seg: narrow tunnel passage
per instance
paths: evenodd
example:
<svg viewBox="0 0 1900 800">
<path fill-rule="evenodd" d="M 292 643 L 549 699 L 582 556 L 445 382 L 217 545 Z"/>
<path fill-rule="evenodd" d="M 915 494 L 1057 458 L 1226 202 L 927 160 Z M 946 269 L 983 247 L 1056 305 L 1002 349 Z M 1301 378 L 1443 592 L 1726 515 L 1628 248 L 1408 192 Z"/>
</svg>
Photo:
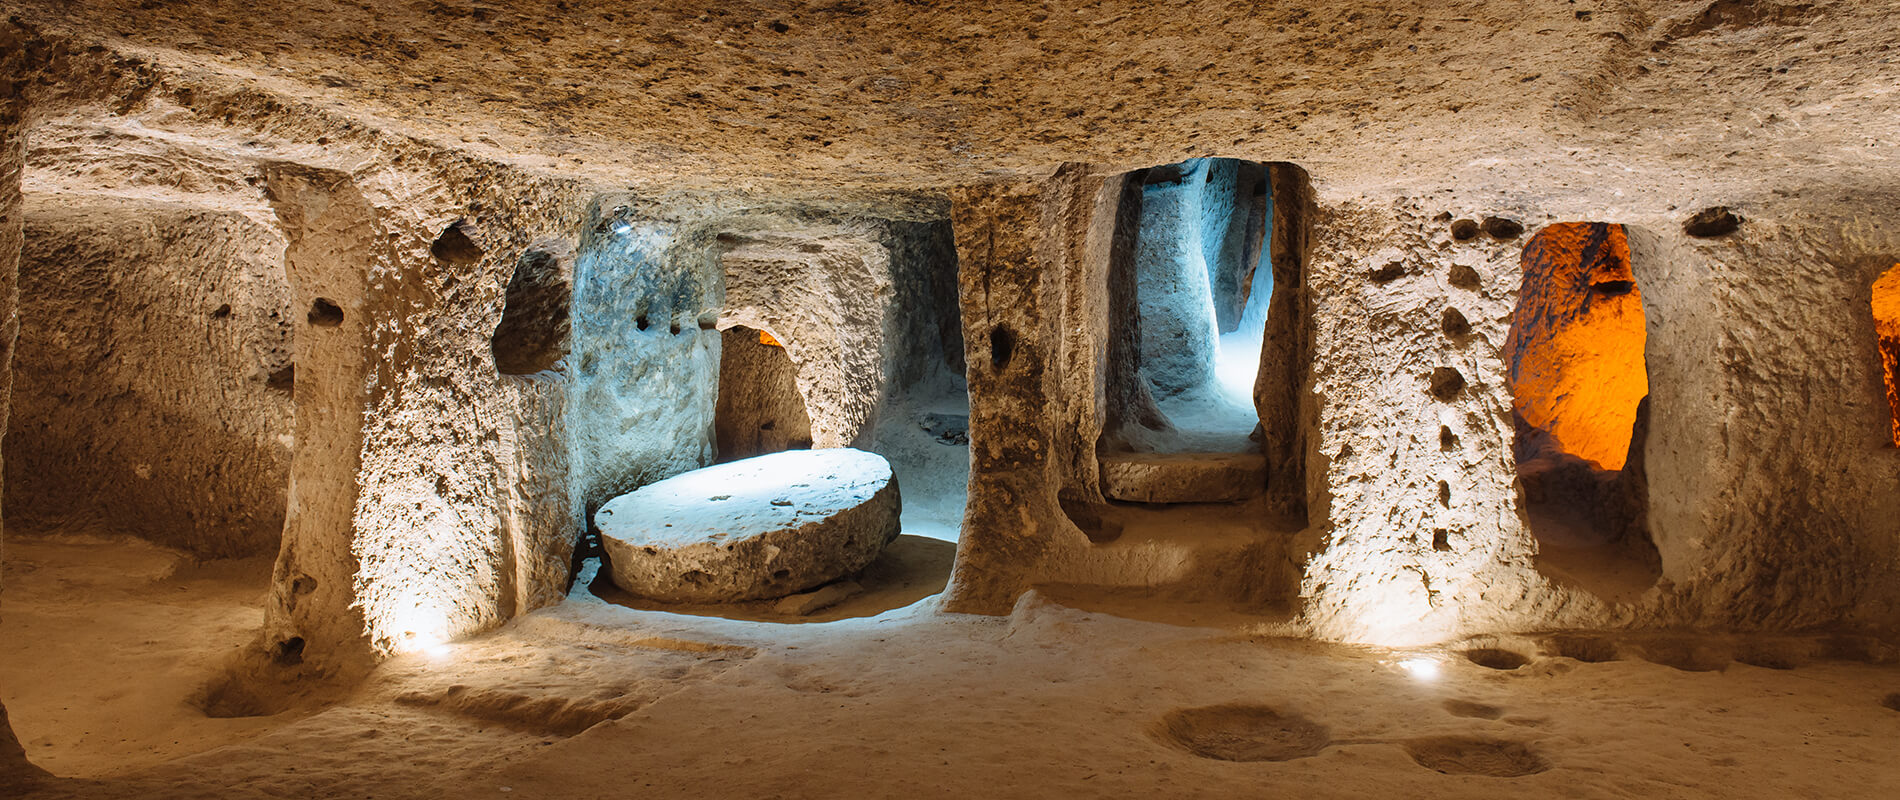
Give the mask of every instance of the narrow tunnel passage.
<svg viewBox="0 0 1900 800">
<path fill-rule="evenodd" d="M 1110 358 L 1122 366 L 1110 380 L 1128 384 L 1109 388 L 1113 397 L 1133 399 L 1113 409 L 1101 446 L 1103 494 L 1111 500 L 1157 504 L 1243 502 L 1258 496 L 1266 486 L 1266 465 L 1259 446 L 1260 418 L 1254 398 L 1274 281 L 1266 244 L 1273 209 L 1265 164 L 1212 157 L 1156 167 L 1128 177 L 1140 182 L 1138 218 L 1129 268 L 1110 274 L 1110 294 L 1122 296 L 1135 313 L 1112 338 Z"/>
</svg>

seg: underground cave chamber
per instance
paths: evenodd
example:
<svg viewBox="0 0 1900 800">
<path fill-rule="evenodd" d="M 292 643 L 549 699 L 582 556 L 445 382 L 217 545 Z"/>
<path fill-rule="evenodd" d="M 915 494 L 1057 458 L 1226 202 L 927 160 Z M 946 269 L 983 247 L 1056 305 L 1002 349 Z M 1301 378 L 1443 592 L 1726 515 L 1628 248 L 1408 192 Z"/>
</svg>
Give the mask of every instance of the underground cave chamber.
<svg viewBox="0 0 1900 800">
<path fill-rule="evenodd" d="M 968 460 L 962 422 L 941 410 L 964 405 L 954 302 L 943 293 L 954 285 L 955 260 L 946 225 L 867 218 L 798 217 L 744 212 L 697 221 L 670 230 L 603 204 L 577 259 L 580 305 L 575 340 L 583 353 L 576 417 L 587 421 L 582 459 L 603 469 L 588 510 L 607 558 L 593 591 L 615 603 L 778 622 L 877 614 L 940 591 L 947 579 L 962 502 L 957 463 Z M 753 585 L 724 600 L 703 586 L 656 590 L 652 581 L 635 582 L 630 564 L 647 551 L 620 547 L 628 513 L 628 496 L 707 487 L 701 500 L 667 499 L 680 527 L 735 506 L 748 490 L 779 493 L 759 514 L 786 507 L 817 537 L 830 527 L 829 519 L 873 513 L 822 505 L 834 449 L 851 448 L 889 466 L 891 525 L 903 528 L 868 565 L 859 559 L 835 578 L 806 580 L 793 591 Z M 692 572 L 717 587 L 731 576 L 702 558 Z M 732 487 L 724 491 L 697 477 L 731 474 Z M 769 456 L 774 467 L 762 473 L 747 465 Z M 768 550 L 771 558 L 792 558 L 782 545 Z M 782 569 L 792 581 L 807 573 Z"/>
<path fill-rule="evenodd" d="M 1512 452 L 1529 529 L 1539 542 L 1539 565 L 1557 578 L 1623 600 L 1638 595 L 1660 576 L 1658 557 L 1647 528 L 1648 487 L 1643 454 L 1648 427 L 1650 386 L 1645 360 L 1647 335 L 1642 293 L 1632 262 L 1628 228 L 1607 223 L 1558 223 L 1543 228 L 1525 245 L 1521 259 L 1522 285 L 1504 348 L 1514 430 Z"/>
<path fill-rule="evenodd" d="M 1900 783 L 1900 343 L 1900 225 L 1892 220 L 1896 0 L 1398 4 L 672 4 L 437 2 L 242 4 L 12 0 L 0 18 L 0 370 L 5 527 L 0 602 L 0 796 L 34 800 L 119 797 L 548 797 L 1219 796 L 1287 790 L 1358 796 L 1857 796 Z M 764 517 L 849 528 L 857 559 L 806 572 L 759 549 L 661 567 L 679 583 L 641 586 L 603 516 L 724 535 Z M 680 518 L 617 501 L 682 483 Z M 29 761 L 51 773 L 18 796 L 13 779 Z"/>
</svg>

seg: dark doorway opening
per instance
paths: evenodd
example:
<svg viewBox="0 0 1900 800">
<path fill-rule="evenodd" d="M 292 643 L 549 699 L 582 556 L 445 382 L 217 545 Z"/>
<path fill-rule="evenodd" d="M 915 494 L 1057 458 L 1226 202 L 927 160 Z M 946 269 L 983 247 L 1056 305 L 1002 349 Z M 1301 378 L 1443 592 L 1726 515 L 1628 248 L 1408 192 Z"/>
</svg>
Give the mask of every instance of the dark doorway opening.
<svg viewBox="0 0 1900 800">
<path fill-rule="evenodd" d="M 768 332 L 737 325 L 722 332 L 719 386 L 714 422 L 717 460 L 721 463 L 793 449 L 809 449 L 812 445 L 812 424 L 797 384 L 797 370 L 782 344 Z"/>
</svg>

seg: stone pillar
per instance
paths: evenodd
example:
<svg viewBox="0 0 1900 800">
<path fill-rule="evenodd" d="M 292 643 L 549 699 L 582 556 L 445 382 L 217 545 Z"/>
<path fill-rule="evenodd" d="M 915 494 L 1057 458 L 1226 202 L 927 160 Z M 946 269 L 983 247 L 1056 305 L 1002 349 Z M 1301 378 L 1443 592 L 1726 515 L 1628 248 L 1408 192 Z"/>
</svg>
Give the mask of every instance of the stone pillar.
<svg viewBox="0 0 1900 800">
<path fill-rule="evenodd" d="M 288 241 L 285 257 L 295 335 L 295 445 L 284 534 L 266 612 L 264 640 L 281 664 L 306 664 L 327 676 L 346 677 L 366 669 L 374 660 L 357 591 L 356 513 L 361 489 L 364 414 L 373 394 L 387 389 L 369 385 L 371 333 L 384 314 L 373 302 L 368 283 L 373 264 L 388 261 L 387 245 L 372 208 L 345 173 L 277 163 L 266 168 L 267 185 Z"/>
<path fill-rule="evenodd" d="M 1058 548 L 1086 546 L 1086 539 L 1064 513 L 1057 498 L 1064 477 L 1059 430 L 1074 431 L 1060 421 L 1066 405 L 1065 392 L 1089 392 L 1092 384 L 1064 380 L 1063 267 L 1098 217 L 1080 169 L 1065 167 L 1050 183 L 1018 182 L 965 187 L 952 194 L 970 402 L 971 479 L 955 575 L 944 606 L 951 611 L 1004 614 L 1034 579 L 1046 558 Z"/>
<path fill-rule="evenodd" d="M 1302 587 L 1304 624 L 1318 637 L 1390 646 L 1437 642 L 1471 633 L 1537 627 L 1600 612 L 1601 604 L 1550 585 L 1534 568 L 1535 542 L 1522 522 L 1511 455 L 1511 405 L 1501 352 L 1519 276 L 1520 241 L 1453 242 L 1447 229 L 1416 203 L 1327 202 L 1323 196 L 1311 206 L 1311 245 L 1305 269 L 1313 338 L 1312 393 L 1321 399 L 1308 463 L 1316 489 L 1308 496 L 1314 540 Z M 1441 320 L 1449 308 L 1471 321 L 1470 331 L 1445 332 Z"/>
<path fill-rule="evenodd" d="M 286 270 L 295 324 L 296 443 L 283 544 L 266 611 L 264 638 L 278 660 L 320 677 L 348 677 L 379 658 L 480 631 L 559 597 L 577 521 L 569 515 L 567 437 L 558 417 L 568 394 L 555 376 L 501 376 L 494 361 L 492 336 L 502 316 L 502 290 L 523 253 L 557 224 L 568 197 L 540 198 L 534 209 L 480 197 L 493 234 L 463 219 L 441 228 L 442 220 L 477 204 L 437 194 L 395 197 L 370 179 L 302 165 L 275 162 L 263 172 L 287 241 Z"/>
<path fill-rule="evenodd" d="M 1298 522 L 1305 520 L 1309 486 L 1305 467 L 1309 457 L 1307 432 L 1313 427 L 1316 413 L 1312 401 L 1310 306 L 1306 290 L 1306 265 L 1311 191 L 1304 171 L 1292 164 L 1274 164 L 1267 167 L 1272 211 L 1269 243 L 1273 284 L 1258 372 L 1253 392 L 1262 432 L 1261 449 L 1267 460 L 1269 493 L 1279 512 Z"/>
<path fill-rule="evenodd" d="M 1632 263 L 1645 296 L 1651 423 L 1646 443 L 1650 531 L 1661 557 L 1666 587 L 1657 610 L 1668 624 L 1797 629 L 1858 620 L 1887 621 L 1900 614 L 1900 592 L 1892 578 L 1900 563 L 1900 456 L 1892 445 L 1870 302 L 1872 284 L 1900 249 L 1900 231 L 1871 207 L 1860 217 L 1785 208 L 1755 210 L 1737 233 L 1702 240 L 1659 222 L 1653 236 L 1631 236 Z"/>
</svg>

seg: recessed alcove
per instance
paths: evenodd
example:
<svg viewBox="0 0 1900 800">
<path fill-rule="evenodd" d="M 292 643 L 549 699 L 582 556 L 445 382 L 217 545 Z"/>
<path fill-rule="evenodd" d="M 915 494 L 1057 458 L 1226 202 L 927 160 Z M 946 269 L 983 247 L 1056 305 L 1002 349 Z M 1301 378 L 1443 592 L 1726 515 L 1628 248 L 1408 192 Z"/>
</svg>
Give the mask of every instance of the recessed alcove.
<svg viewBox="0 0 1900 800">
<path fill-rule="evenodd" d="M 1645 355 L 1648 328 L 1626 228 L 1612 223 L 1556 223 L 1542 229 L 1526 244 L 1521 259 L 1522 285 L 1504 348 L 1515 432 L 1512 449 L 1526 522 L 1539 544 L 1538 566 L 1555 577 L 1614 600 L 1632 600 L 1660 576 L 1659 561 L 1647 529 L 1648 488 L 1644 462 L 1649 386 Z"/>
<path fill-rule="evenodd" d="M 539 243 L 520 256 L 506 286 L 502 313 L 491 339 L 491 349 L 498 371 L 505 375 L 530 375 L 554 368 L 567 353 L 572 299 L 571 247 L 557 240 Z M 460 237 L 459 227 L 452 227 L 442 235 L 446 240 L 453 231 Z M 438 239 L 437 246 L 439 250 L 444 239 Z"/>
<path fill-rule="evenodd" d="M 718 396 L 714 421 L 717 457 L 721 463 L 785 450 L 811 448 L 811 421 L 797 386 L 797 372 L 782 344 L 768 332 L 744 326 L 735 326 L 722 333 Z"/>
<path fill-rule="evenodd" d="M 1900 448 L 1900 265 L 1896 265 L 1881 275 L 1872 286 L 1872 304 L 1881 362 L 1884 389 L 1892 420 L 1891 437 L 1894 445 Z"/>
<path fill-rule="evenodd" d="M 968 461 L 967 407 L 961 382 L 960 332 L 953 327 L 955 259 L 947 224 L 865 218 L 783 218 L 765 215 L 718 220 L 704 230 L 669 240 L 670 250 L 649 254 L 692 274 L 706 305 L 691 325 L 664 322 L 650 311 L 634 315 L 630 331 L 620 322 L 616 337 L 687 339 L 708 343 L 718 368 L 709 374 L 695 354 L 690 371 L 657 362 L 644 370 L 652 378 L 642 396 L 712 398 L 710 419 L 697 407 L 689 413 L 707 423 L 711 455 L 638 482 L 637 488 L 670 476 L 690 481 L 714 464 L 733 470 L 785 451 L 855 448 L 887 460 L 901 496 L 901 530 L 866 567 L 786 596 L 731 598 L 641 596 L 618 585 L 608 562 L 589 584 L 593 595 L 622 606 L 683 614 L 786 623 L 822 622 L 873 615 L 910 605 L 943 590 L 949 574 L 962 500 L 958 465 Z M 788 508 L 839 475 L 772 472 L 758 485 L 709 490 L 707 503 L 681 512 L 717 514 L 740 490 L 779 492 Z M 612 296 L 623 307 L 675 305 L 666 317 L 680 321 L 678 291 L 671 300 L 644 289 Z M 626 353 L 603 344 L 594 350 L 594 371 L 611 373 Z M 830 517 L 815 512 L 797 517 L 806 526 L 830 524 Z M 669 435 L 696 442 L 695 429 L 682 425 Z M 630 223 L 626 237 L 641 239 L 643 226 Z M 606 278 L 582 273 L 583 287 Z M 715 585 L 727 576 L 707 573 L 703 581 Z M 583 266 L 606 266 L 583 256 Z M 647 265 L 647 276 L 666 274 Z M 791 466 L 809 459 L 781 459 Z"/>
</svg>

